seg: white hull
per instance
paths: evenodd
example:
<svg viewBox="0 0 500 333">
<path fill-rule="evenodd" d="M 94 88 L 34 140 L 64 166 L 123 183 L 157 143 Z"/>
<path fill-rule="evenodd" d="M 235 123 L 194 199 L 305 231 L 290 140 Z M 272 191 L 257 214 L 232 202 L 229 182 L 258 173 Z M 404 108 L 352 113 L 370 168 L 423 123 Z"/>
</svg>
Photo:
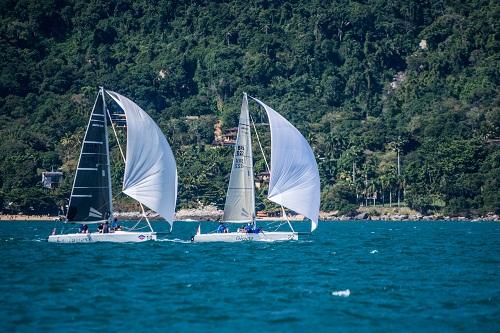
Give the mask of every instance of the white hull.
<svg viewBox="0 0 500 333">
<path fill-rule="evenodd" d="M 254 233 L 241 233 L 236 232 L 232 233 L 222 233 L 202 234 L 198 234 L 193 237 L 192 242 L 231 242 L 254 241 L 277 241 L 298 240 L 298 233 L 294 232 L 261 232 L 256 234 Z"/>
<path fill-rule="evenodd" d="M 112 233 L 80 233 L 68 234 L 52 235 L 48 237 L 48 242 L 65 243 L 84 243 L 107 242 L 117 242 L 121 243 L 128 242 L 142 242 L 152 240 L 157 240 L 157 236 L 155 232 L 135 232 L 121 231 L 117 231 Z"/>
</svg>

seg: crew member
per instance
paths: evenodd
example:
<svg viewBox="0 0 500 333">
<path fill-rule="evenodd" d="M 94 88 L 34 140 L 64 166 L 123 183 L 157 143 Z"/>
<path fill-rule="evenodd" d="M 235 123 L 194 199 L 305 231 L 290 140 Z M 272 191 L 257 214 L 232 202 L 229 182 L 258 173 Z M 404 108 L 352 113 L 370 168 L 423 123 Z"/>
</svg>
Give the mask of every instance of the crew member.
<svg viewBox="0 0 500 333">
<path fill-rule="evenodd" d="M 228 231 L 227 227 L 225 226 L 223 222 L 220 222 L 218 227 L 217 229 L 217 233 L 227 233 Z"/>
</svg>

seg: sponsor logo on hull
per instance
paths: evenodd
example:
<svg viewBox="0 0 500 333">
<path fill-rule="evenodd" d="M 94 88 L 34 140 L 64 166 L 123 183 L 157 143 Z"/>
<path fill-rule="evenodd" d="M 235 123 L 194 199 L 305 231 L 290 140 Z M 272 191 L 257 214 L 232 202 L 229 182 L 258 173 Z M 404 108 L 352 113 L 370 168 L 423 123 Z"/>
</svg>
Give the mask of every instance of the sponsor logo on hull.
<svg viewBox="0 0 500 333">
<path fill-rule="evenodd" d="M 241 241 L 251 241 L 255 239 L 253 237 L 243 236 L 238 236 L 237 235 L 236 240 Z"/>
<path fill-rule="evenodd" d="M 79 243 L 92 242 L 92 238 L 89 236 L 85 237 L 77 237 L 79 238 L 74 237 L 70 238 L 62 237 L 57 237 L 55 240 L 55 242 L 62 243 Z"/>
</svg>

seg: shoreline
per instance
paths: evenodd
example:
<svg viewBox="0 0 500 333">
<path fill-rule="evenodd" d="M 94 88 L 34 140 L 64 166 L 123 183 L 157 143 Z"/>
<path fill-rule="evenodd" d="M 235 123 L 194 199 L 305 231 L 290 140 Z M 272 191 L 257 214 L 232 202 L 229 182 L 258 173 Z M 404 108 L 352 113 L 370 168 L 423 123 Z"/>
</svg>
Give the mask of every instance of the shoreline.
<svg viewBox="0 0 500 333">
<path fill-rule="evenodd" d="M 362 212 L 355 216 L 338 215 L 338 212 L 320 212 L 319 220 L 322 222 L 338 222 L 361 221 L 397 221 L 401 222 L 422 221 L 446 221 L 469 222 L 500 222 L 500 215 L 494 214 L 488 214 L 484 216 L 469 218 L 462 216 L 429 215 L 397 213 L 387 213 L 376 215 L 371 215 L 366 212 Z M 222 221 L 223 211 L 211 208 L 207 209 L 183 209 L 178 211 L 175 215 L 174 221 L 194 222 L 205 221 Z M 0 222 L 35 221 L 58 222 L 59 216 L 48 215 L 0 214 Z M 117 212 L 113 215 L 119 220 L 138 220 L 141 216 L 141 212 Z M 257 218 L 257 221 L 276 221 L 283 220 L 279 217 L 267 217 L 263 218 Z M 151 220 L 164 220 L 157 213 L 149 213 L 147 217 Z M 301 222 L 304 218 L 300 215 L 289 216 L 289 220 L 293 222 Z"/>
</svg>

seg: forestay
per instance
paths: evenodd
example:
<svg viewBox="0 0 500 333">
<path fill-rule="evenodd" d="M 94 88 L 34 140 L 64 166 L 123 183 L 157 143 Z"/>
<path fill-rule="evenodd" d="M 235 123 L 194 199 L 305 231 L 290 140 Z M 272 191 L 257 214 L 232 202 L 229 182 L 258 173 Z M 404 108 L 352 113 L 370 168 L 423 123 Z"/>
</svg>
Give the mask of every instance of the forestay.
<svg viewBox="0 0 500 333">
<path fill-rule="evenodd" d="M 271 169 L 268 199 L 305 216 L 312 221 L 311 231 L 316 229 L 318 221 L 320 202 L 320 179 L 317 164 L 312 150 L 308 143 L 299 131 L 283 117 L 264 103 L 257 99 L 252 98 L 257 102 L 265 109 L 269 119 L 271 134 Z"/>
<path fill-rule="evenodd" d="M 237 138 L 235 144 L 235 148 L 229 184 L 225 203 L 223 220 L 226 222 L 253 222 L 255 215 L 254 180 L 253 171 L 253 161 L 251 143 L 251 134 L 247 95 L 244 93 L 239 121 Z"/>
<path fill-rule="evenodd" d="M 174 216 L 177 192 L 177 172 L 175 160 L 171 149 L 163 133 L 149 115 L 131 100 L 115 92 L 107 91 L 108 95 L 112 97 L 125 112 L 127 125 L 127 142 L 125 171 L 123 185 L 123 192 L 161 215 L 172 225 Z"/>
</svg>

